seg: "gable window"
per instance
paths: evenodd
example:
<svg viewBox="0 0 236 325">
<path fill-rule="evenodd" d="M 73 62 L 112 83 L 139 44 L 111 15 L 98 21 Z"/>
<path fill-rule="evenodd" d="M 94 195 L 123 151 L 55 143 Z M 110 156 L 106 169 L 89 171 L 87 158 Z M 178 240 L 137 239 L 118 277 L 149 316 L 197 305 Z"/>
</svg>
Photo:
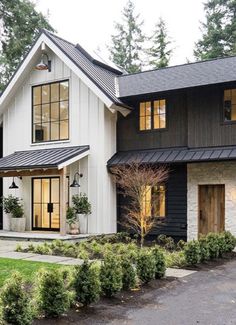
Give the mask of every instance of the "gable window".
<svg viewBox="0 0 236 325">
<path fill-rule="evenodd" d="M 165 99 L 162 99 L 158 100 L 150 101 L 146 102 L 142 102 L 140 103 L 139 114 L 139 128 L 141 131 L 145 130 L 158 129 L 162 129 L 166 128 L 166 101 Z"/>
<path fill-rule="evenodd" d="M 224 91 L 224 120 L 225 122 L 230 121 L 236 121 L 236 89 L 228 89 Z"/>
<path fill-rule="evenodd" d="M 33 113 L 33 143 L 51 141 L 65 140 L 69 138 L 69 81 L 62 81 L 53 83 L 36 86 L 33 87 L 32 92 L 33 92 L 32 97 L 33 105 L 32 109 Z"/>
<path fill-rule="evenodd" d="M 155 186 L 151 187 L 152 186 L 146 186 L 144 199 L 143 197 L 142 211 L 145 216 L 161 217 L 165 217 L 166 213 L 165 203 L 166 199 L 165 192 L 165 188 L 164 184 L 159 186 Z"/>
</svg>

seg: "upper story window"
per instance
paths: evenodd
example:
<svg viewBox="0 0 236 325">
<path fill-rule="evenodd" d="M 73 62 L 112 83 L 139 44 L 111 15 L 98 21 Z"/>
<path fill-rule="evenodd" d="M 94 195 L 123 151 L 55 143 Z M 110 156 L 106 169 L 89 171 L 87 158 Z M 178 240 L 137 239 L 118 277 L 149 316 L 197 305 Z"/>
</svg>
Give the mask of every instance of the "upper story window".
<svg viewBox="0 0 236 325">
<path fill-rule="evenodd" d="M 33 87 L 33 93 L 32 100 L 33 108 L 32 106 L 33 116 L 33 143 L 51 141 L 65 140 L 69 138 L 69 81 L 62 81 L 53 83 L 36 86 Z"/>
<path fill-rule="evenodd" d="M 155 186 L 151 187 L 152 186 L 146 186 L 145 193 L 145 197 L 143 198 L 142 211 L 145 216 L 160 217 L 165 217 L 166 213 L 166 207 L 165 203 L 166 201 L 165 188 L 164 184 L 159 186 Z"/>
<path fill-rule="evenodd" d="M 224 120 L 225 122 L 230 121 L 236 121 L 236 89 L 228 89 L 224 91 Z"/>
<path fill-rule="evenodd" d="M 162 99 L 158 100 L 150 101 L 146 102 L 142 102 L 140 103 L 139 114 L 139 128 L 141 131 L 145 130 L 158 129 L 162 129 L 166 128 L 166 101 L 165 99 Z"/>
</svg>

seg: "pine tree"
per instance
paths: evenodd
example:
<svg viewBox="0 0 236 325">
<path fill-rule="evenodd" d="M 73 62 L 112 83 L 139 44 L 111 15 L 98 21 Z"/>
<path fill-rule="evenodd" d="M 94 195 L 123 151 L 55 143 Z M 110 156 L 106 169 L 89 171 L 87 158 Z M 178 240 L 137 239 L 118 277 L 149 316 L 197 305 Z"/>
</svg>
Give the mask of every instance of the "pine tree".
<svg viewBox="0 0 236 325">
<path fill-rule="evenodd" d="M 236 54 L 236 0 L 209 0 L 204 4 L 204 8 L 206 12 L 206 22 L 202 23 L 202 27 L 201 29 L 203 34 L 201 39 L 197 42 L 195 46 L 194 55 L 197 60 L 211 59 Z"/>
<path fill-rule="evenodd" d="M 123 68 L 128 72 L 132 73 L 141 71 L 142 65 L 143 43 L 145 39 L 142 30 L 143 21 L 139 21 L 139 14 L 135 15 L 135 8 L 133 2 L 129 0 L 126 5 L 122 12 L 123 18 L 123 23 L 115 23 L 115 29 L 117 33 L 111 36 L 112 42 L 110 49 L 110 58 L 114 63 Z"/>
<path fill-rule="evenodd" d="M 162 68 L 168 66 L 173 49 L 170 48 L 171 41 L 169 39 L 167 30 L 165 22 L 161 17 L 156 25 L 153 36 L 149 39 L 151 40 L 153 44 L 152 46 L 147 52 L 150 57 L 149 60 L 149 65 L 153 68 Z"/>
<path fill-rule="evenodd" d="M 0 89 L 3 89 L 5 85 L 10 78 L 19 63 L 29 49 L 32 43 L 35 39 L 41 28 L 45 28 L 53 32 L 54 30 L 44 15 L 36 11 L 35 6 L 30 0 L 16 0 L 12 1 L 6 0 L 0 0 L 0 50 L 1 48 L 0 57 Z"/>
</svg>

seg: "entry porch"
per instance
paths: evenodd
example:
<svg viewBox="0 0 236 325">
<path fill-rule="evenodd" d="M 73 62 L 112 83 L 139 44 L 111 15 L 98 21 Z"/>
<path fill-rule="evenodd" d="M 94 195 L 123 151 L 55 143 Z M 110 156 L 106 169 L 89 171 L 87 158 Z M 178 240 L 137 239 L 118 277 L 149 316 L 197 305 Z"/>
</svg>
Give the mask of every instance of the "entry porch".
<svg viewBox="0 0 236 325">
<path fill-rule="evenodd" d="M 79 188 L 70 188 L 70 183 L 76 175 L 81 175 L 81 169 L 86 175 L 86 169 L 89 151 L 89 146 L 78 146 L 73 147 L 46 149 L 22 151 L 16 152 L 0 159 L 0 175 L 3 179 L 3 195 L 7 196 L 11 194 L 22 199 L 23 203 L 26 221 L 26 228 L 27 232 L 21 233 L 17 233 L 9 232 L 10 228 L 10 218 L 7 214 L 3 214 L 3 230 L 0 234 L 0 236 L 6 237 L 25 238 L 30 240 L 31 238 L 42 238 L 53 239 L 65 237 L 65 239 L 72 239 L 67 233 L 66 211 L 71 200 L 71 196 L 78 193 Z M 86 186 L 81 190 L 86 192 Z M 10 185 L 15 182 L 14 186 Z"/>
</svg>

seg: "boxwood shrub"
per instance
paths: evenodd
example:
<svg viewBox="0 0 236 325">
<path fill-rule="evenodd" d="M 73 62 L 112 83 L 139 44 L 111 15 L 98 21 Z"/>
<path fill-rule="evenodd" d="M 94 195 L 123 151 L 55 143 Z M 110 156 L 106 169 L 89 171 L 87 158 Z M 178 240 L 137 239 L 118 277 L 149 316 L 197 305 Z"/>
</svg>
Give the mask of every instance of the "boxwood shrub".
<svg viewBox="0 0 236 325">
<path fill-rule="evenodd" d="M 74 276 L 74 287 L 76 295 L 76 301 L 86 306 L 90 304 L 99 300 L 101 289 L 101 287 L 98 268 L 93 264 L 95 263 L 90 263 L 86 259 L 83 264 L 78 266 L 76 266 Z"/>
<path fill-rule="evenodd" d="M 199 241 L 200 249 L 200 261 L 203 262 L 209 260 L 210 258 L 209 245 L 207 240 L 206 237 L 200 237 Z"/>
<path fill-rule="evenodd" d="M 123 285 L 122 284 L 122 269 L 120 261 L 120 258 L 118 257 L 114 254 L 110 252 L 105 255 L 105 256 L 100 269 L 100 277 L 102 293 L 107 297 L 111 297 L 121 290 Z"/>
<path fill-rule="evenodd" d="M 71 291 L 69 291 L 66 273 L 62 269 L 57 269 L 51 270 L 41 269 L 38 273 L 36 277 L 38 279 L 37 283 L 36 292 L 36 299 L 39 312 L 40 313 L 45 315 L 45 317 L 57 317 L 61 315 L 66 312 L 69 308 L 71 303 Z"/>
<path fill-rule="evenodd" d="M 152 249 L 152 253 L 155 261 L 155 278 L 162 278 L 165 274 L 166 268 L 165 257 L 163 251 L 157 246 L 156 246 Z"/>
<path fill-rule="evenodd" d="M 155 278 L 156 266 L 156 264 L 154 256 L 151 251 L 152 250 L 145 249 L 141 249 L 137 257 L 137 273 L 139 278 L 143 283 L 147 283 L 151 281 L 151 280 Z"/>
<path fill-rule="evenodd" d="M 121 258 L 122 276 L 123 289 L 126 290 L 128 290 L 134 288 L 136 283 L 136 273 L 132 260 L 128 254 L 124 254 Z"/>
<path fill-rule="evenodd" d="M 191 265 L 195 265 L 199 263 L 201 259 L 201 253 L 199 241 L 195 240 L 192 240 L 187 243 L 184 248 L 184 253 L 187 264 Z"/>
<path fill-rule="evenodd" d="M 26 290 L 26 285 L 20 273 L 15 271 L 9 279 L 7 279 L 1 291 L 1 295 L 0 295 L 2 319 L 4 322 L 4 324 L 25 325 L 29 325 L 32 324 L 33 318 L 35 315 L 35 311 L 34 307 L 32 303 L 32 298 L 30 294 Z"/>
<path fill-rule="evenodd" d="M 218 234 L 214 233 L 209 233 L 206 237 L 207 243 L 208 241 L 209 250 L 209 254 L 211 259 L 218 258 L 220 253 L 219 236 Z"/>
</svg>

